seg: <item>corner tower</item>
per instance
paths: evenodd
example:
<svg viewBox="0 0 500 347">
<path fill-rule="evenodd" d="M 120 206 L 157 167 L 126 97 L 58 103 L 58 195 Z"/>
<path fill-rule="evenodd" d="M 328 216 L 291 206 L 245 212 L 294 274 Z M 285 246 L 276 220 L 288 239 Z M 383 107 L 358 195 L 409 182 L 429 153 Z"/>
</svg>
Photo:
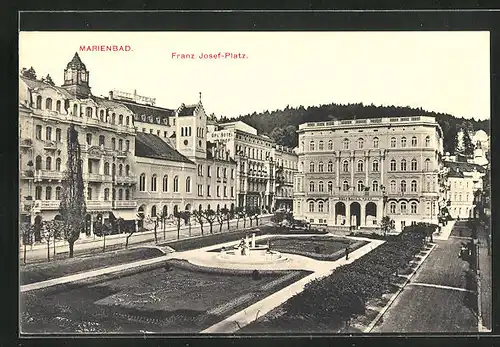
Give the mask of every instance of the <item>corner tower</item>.
<svg viewBox="0 0 500 347">
<path fill-rule="evenodd" d="M 61 86 L 69 92 L 74 95 L 78 98 L 88 98 L 91 93 L 89 83 L 89 73 L 87 70 L 85 64 L 81 60 L 77 52 L 71 60 L 67 65 L 66 69 L 64 71 L 64 84 Z"/>
</svg>

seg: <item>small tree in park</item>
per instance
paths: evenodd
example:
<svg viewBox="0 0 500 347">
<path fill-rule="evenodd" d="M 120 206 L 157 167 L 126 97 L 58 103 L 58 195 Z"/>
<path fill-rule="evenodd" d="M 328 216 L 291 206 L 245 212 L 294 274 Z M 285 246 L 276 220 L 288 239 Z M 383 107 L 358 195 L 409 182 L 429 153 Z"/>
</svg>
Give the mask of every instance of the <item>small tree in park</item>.
<svg viewBox="0 0 500 347">
<path fill-rule="evenodd" d="M 203 211 L 199 210 L 194 210 L 192 214 L 195 219 L 199 224 L 200 225 L 201 233 L 202 237 L 204 234 L 203 223 L 205 219 L 203 213 Z"/>
<path fill-rule="evenodd" d="M 250 206 L 247 206 L 245 209 L 245 213 L 246 215 L 249 219 L 250 223 L 250 227 L 252 227 L 252 219 L 255 212 L 254 211 L 254 207 Z"/>
<path fill-rule="evenodd" d="M 32 245 L 35 231 L 35 228 L 33 224 L 32 224 L 25 223 L 21 224 L 21 232 L 23 247 L 24 254 L 23 259 L 23 261 L 26 265 L 26 257 L 27 245 Z"/>
<path fill-rule="evenodd" d="M 168 217 L 168 215 L 164 209 L 161 214 L 157 215 L 157 218 L 161 221 L 163 230 L 164 240 L 166 239 L 166 221 Z"/>
<path fill-rule="evenodd" d="M 63 230 L 63 226 L 61 221 L 53 220 L 49 220 L 51 221 L 45 221 L 43 224 L 43 233 L 45 241 L 47 244 L 47 260 L 50 261 L 50 244 L 51 240 L 53 241 L 54 245 L 54 258 L 55 256 L 55 240 L 61 236 Z"/>
<path fill-rule="evenodd" d="M 244 215 L 244 211 L 243 207 L 239 207 L 239 206 L 235 208 L 234 213 L 237 219 L 237 222 L 236 229 L 239 229 L 239 221 Z"/>
<path fill-rule="evenodd" d="M 259 207 L 255 207 L 253 213 L 254 218 L 256 222 L 256 226 L 258 226 L 258 221 L 259 221 L 258 219 L 262 211 L 261 210 Z"/>
<path fill-rule="evenodd" d="M 84 219 L 86 212 L 86 207 L 84 195 L 84 187 L 82 171 L 82 163 L 80 150 L 80 146 L 78 140 L 78 134 L 73 124 L 68 128 L 67 137 L 67 146 L 68 158 L 64 177 L 62 195 L 59 211 L 62 218 L 63 224 L 62 228 L 64 237 L 67 241 L 69 245 L 69 257 L 72 258 L 74 253 L 74 244 L 79 237 L 85 226 Z"/>
<path fill-rule="evenodd" d="M 184 224 L 187 225 L 188 225 L 189 235 L 190 237 L 191 235 L 191 215 L 192 217 L 191 211 L 187 210 L 185 210 L 181 212 L 181 217 L 184 221 Z"/>
<path fill-rule="evenodd" d="M 384 216 L 381 221 L 381 225 L 380 227 L 383 232 L 385 238 L 387 235 L 387 233 L 393 230 L 393 223 L 394 221 L 388 216 Z"/>
<path fill-rule="evenodd" d="M 228 208 L 224 208 L 217 210 L 216 216 L 219 224 L 219 231 L 221 234 L 222 230 L 222 226 L 227 217 L 228 210 L 226 209 Z"/>
<path fill-rule="evenodd" d="M 136 232 L 136 228 L 135 227 L 131 227 L 127 230 L 128 234 L 126 237 L 125 249 L 126 248 L 128 248 L 129 240 L 132 235 Z M 137 220 L 137 224 L 139 224 L 141 229 L 143 228 L 144 222 L 145 217 L 143 213 L 138 213 L 136 214 Z"/>
<path fill-rule="evenodd" d="M 216 218 L 216 214 L 215 211 L 209 208 L 204 211 L 203 210 L 203 215 L 206 221 L 209 223 L 210 227 L 210 234 L 214 233 L 213 232 L 213 224 Z"/>
</svg>

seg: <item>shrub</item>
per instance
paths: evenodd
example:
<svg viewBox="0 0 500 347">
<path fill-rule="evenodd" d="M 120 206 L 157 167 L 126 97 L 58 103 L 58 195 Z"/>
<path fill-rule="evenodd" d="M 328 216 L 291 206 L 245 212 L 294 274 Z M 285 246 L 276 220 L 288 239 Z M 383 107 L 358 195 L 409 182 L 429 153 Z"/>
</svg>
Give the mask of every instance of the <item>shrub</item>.
<svg viewBox="0 0 500 347">
<path fill-rule="evenodd" d="M 253 270 L 252 275 L 252 280 L 261 280 L 261 276 L 258 270 Z"/>
</svg>

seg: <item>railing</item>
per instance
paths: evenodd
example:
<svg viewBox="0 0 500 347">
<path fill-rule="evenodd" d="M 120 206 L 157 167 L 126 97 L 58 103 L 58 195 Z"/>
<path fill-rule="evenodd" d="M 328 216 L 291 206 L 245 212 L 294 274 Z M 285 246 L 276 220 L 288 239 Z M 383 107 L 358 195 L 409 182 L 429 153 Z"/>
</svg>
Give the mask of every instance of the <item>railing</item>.
<svg viewBox="0 0 500 347">
<path fill-rule="evenodd" d="M 127 208 L 134 208 L 137 206 L 137 202 L 133 200 L 115 200 L 113 203 L 113 207 L 114 209 Z"/>
<path fill-rule="evenodd" d="M 116 182 L 119 184 L 135 184 L 137 181 L 137 177 L 135 176 L 117 176 L 116 178 Z"/>
<path fill-rule="evenodd" d="M 50 180 L 62 180 L 63 178 L 63 172 L 57 171 L 37 170 L 35 172 L 34 178 L 37 180 L 41 180 L 45 179 Z"/>
<path fill-rule="evenodd" d="M 87 209 L 96 209 L 101 210 L 108 209 L 108 210 L 112 208 L 112 201 L 108 201 L 92 200 L 88 200 L 87 199 L 86 204 Z"/>
<path fill-rule="evenodd" d="M 411 122 L 424 121 L 433 123 L 437 123 L 436 122 L 435 118 L 431 116 L 416 116 L 412 117 L 408 117 L 378 118 L 368 119 L 346 120 L 335 121 L 321 122 L 312 122 L 306 123 L 299 125 L 299 129 L 302 129 L 314 127 L 319 127 L 342 126 L 354 124 L 386 123 L 405 122 Z"/>
<path fill-rule="evenodd" d="M 50 150 L 54 150 L 58 149 L 57 142 L 51 141 L 45 141 L 44 144 L 44 149 Z"/>
<path fill-rule="evenodd" d="M 32 146 L 33 142 L 31 139 L 22 139 L 20 142 L 20 147 L 29 148 Z"/>
<path fill-rule="evenodd" d="M 42 210 L 58 210 L 60 205 L 60 201 L 58 200 L 35 200 L 33 206 L 34 213 L 35 212 L 39 212 Z"/>
<path fill-rule="evenodd" d="M 91 173 L 87 173 L 85 177 L 87 181 L 92 182 L 103 182 L 105 181 L 105 177 L 109 177 L 111 176 L 107 176 L 99 174 Z"/>
</svg>

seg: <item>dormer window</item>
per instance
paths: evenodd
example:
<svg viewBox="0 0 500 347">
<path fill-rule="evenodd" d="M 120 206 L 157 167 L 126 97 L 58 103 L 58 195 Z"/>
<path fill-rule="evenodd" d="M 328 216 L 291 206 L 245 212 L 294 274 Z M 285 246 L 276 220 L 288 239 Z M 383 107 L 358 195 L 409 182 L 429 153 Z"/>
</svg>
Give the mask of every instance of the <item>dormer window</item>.
<svg viewBox="0 0 500 347">
<path fill-rule="evenodd" d="M 159 124 L 161 123 L 160 119 L 158 116 L 156 119 L 156 123 Z"/>
<path fill-rule="evenodd" d="M 148 117 L 148 122 L 153 122 L 153 117 L 151 116 Z"/>
<path fill-rule="evenodd" d="M 146 116 L 145 115 L 141 115 L 141 120 L 144 121 L 146 120 Z"/>
</svg>

